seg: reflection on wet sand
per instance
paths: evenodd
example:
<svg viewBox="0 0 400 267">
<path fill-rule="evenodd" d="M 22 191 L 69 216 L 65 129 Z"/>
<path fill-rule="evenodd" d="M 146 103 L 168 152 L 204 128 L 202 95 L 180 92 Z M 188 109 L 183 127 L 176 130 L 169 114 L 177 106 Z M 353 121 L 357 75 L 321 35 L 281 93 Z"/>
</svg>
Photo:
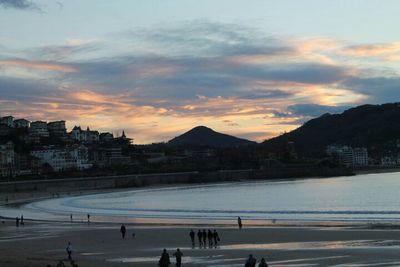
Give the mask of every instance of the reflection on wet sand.
<svg viewBox="0 0 400 267">
<path fill-rule="evenodd" d="M 355 248 L 359 249 L 378 248 L 383 247 L 396 249 L 400 248 L 400 241 L 396 240 L 353 240 L 349 241 L 329 241 L 307 242 L 294 242 L 272 243 L 257 243 L 259 244 L 252 243 L 221 245 L 212 249 L 221 250 L 286 250 L 310 250 L 347 249 Z M 190 250 L 192 247 L 181 247 L 181 249 Z M 150 250 L 158 251 L 162 248 L 153 248 Z M 173 250 L 173 247 L 169 247 L 168 250 Z"/>
<path fill-rule="evenodd" d="M 211 256 L 186 256 L 182 257 L 182 263 L 203 264 L 213 264 L 233 262 L 243 262 L 245 258 L 222 258 L 226 256 L 227 255 L 215 255 Z M 154 262 L 158 262 L 159 258 L 160 257 L 156 257 L 150 256 L 152 257 L 137 257 L 108 259 L 107 261 L 111 262 L 128 263 L 139 263 Z M 233 266 L 235 265 L 229 264 L 229 266 Z M 222 265 L 217 265 L 220 266 Z"/>
<path fill-rule="evenodd" d="M 223 245 L 218 248 L 225 250 L 255 250 L 259 249 L 282 250 L 288 250 L 325 249 L 367 248 L 392 247 L 396 249 L 400 247 L 400 241 L 394 240 L 358 240 L 354 241 L 330 241 L 308 242 L 291 242 L 279 243 L 257 244 L 241 244 Z"/>
</svg>

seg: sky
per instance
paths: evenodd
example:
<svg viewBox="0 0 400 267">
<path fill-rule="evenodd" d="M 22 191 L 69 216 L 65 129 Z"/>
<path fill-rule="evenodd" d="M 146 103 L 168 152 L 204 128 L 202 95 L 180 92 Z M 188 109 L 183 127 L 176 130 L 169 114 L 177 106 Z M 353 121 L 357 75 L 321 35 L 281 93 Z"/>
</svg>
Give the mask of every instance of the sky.
<svg viewBox="0 0 400 267">
<path fill-rule="evenodd" d="M 366 104 L 377 104 L 400 101 L 400 19 L 398 15 L 400 1 L 394 0 L 126 0 L 0 0 L 0 115 L 33 120 L 66 120 L 69 130 L 75 125 L 121 134 L 123 130 L 138 144 L 166 141 L 198 125 L 205 125 L 218 131 L 260 142 L 264 140 L 299 127 L 306 121 L 326 113 L 339 113 L 351 107 Z"/>
</svg>

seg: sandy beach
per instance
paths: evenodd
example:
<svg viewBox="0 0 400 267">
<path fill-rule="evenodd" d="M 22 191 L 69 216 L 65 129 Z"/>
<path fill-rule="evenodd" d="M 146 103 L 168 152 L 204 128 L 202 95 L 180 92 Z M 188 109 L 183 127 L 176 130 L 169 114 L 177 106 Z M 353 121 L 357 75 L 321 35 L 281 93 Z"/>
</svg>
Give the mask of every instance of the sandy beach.
<svg viewBox="0 0 400 267">
<path fill-rule="evenodd" d="M 0 228 L 0 267 L 31 267 L 56 266 L 59 260 L 63 260 L 67 267 L 71 265 L 67 258 L 66 247 L 69 241 L 73 244 L 73 258 L 80 267 L 147 266 L 156 266 L 162 250 L 166 247 L 171 257 L 171 266 L 175 266 L 175 260 L 172 254 L 179 247 L 183 253 L 183 266 L 205 266 L 214 267 L 243 266 L 248 255 L 253 254 L 259 261 L 263 256 L 270 266 L 400 266 L 400 226 L 393 222 L 380 223 L 382 222 L 304 221 L 245 221 L 243 230 L 237 229 L 235 219 L 230 223 L 219 224 L 214 221 L 204 221 L 194 222 L 152 219 L 128 224 L 125 217 L 116 217 L 113 223 L 103 223 L 93 214 L 91 223 L 86 223 L 86 214 L 74 217 L 74 222 L 69 222 L 69 216 L 65 215 L 61 221 L 50 221 L 30 220 L 28 215 L 25 219 L 25 225 L 16 227 L 14 219 L 1 219 Z M 41 199 L 54 199 L 71 196 L 79 196 L 99 191 L 85 191 L 63 192 L 58 193 L 34 192 L 0 193 L 0 204 L 15 206 Z M 196 246 L 192 248 L 189 235 L 189 230 L 209 229 L 218 231 L 221 241 L 216 247 L 199 248 L 196 236 Z M 127 237 L 123 240 L 119 231 L 122 222 L 127 223 Z M 101 190 L 101 192 L 115 192 L 119 189 Z"/>
<path fill-rule="evenodd" d="M 172 254 L 176 248 L 180 248 L 184 254 L 183 266 L 244 266 L 245 259 L 251 252 L 258 260 L 265 256 L 270 266 L 400 266 L 400 231 L 396 230 L 368 229 L 341 227 L 263 227 L 245 228 L 241 230 L 231 227 L 215 228 L 211 226 L 204 228 L 217 229 L 221 238 L 220 244 L 215 248 L 199 248 L 196 237 L 196 247 L 192 249 L 189 234 L 191 226 L 181 227 L 173 226 L 155 227 L 131 225 L 127 225 L 127 238 L 123 240 L 119 232 L 119 225 L 115 224 L 36 222 L 26 221 L 24 226 L 16 227 L 14 221 L 6 220 L 0 227 L 0 266 L 35 267 L 51 265 L 56 266 L 58 260 L 63 260 L 67 263 L 67 254 L 65 249 L 69 240 L 73 245 L 73 259 L 81 266 L 89 267 L 118 266 L 156 266 L 163 247 L 167 249 L 171 256 L 171 263 L 176 262 Z"/>
</svg>

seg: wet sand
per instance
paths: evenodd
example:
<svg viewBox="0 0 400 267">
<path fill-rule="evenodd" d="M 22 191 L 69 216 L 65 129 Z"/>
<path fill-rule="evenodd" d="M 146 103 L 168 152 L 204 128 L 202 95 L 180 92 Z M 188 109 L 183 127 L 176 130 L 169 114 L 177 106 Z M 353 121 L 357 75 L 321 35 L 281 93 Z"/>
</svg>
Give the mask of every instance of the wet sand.
<svg viewBox="0 0 400 267">
<path fill-rule="evenodd" d="M 71 266 L 67 260 L 66 247 L 69 240 L 73 243 L 73 257 L 80 267 L 147 266 L 157 266 L 157 262 L 163 248 L 167 248 L 174 266 L 175 260 L 171 254 L 178 247 L 184 252 L 183 266 L 244 266 L 245 259 L 251 252 L 258 260 L 265 256 L 270 266 L 400 266 L 400 224 L 375 224 L 373 228 L 367 224 L 352 224 L 336 222 L 280 222 L 249 226 L 245 220 L 245 229 L 239 230 L 229 225 L 208 225 L 201 221 L 201 226 L 184 223 L 179 225 L 157 225 L 156 218 L 153 224 L 127 224 L 127 238 L 122 240 L 119 231 L 120 224 L 85 223 L 26 221 L 25 225 L 17 228 L 14 220 L 0 219 L 5 222 L 0 224 L 0 267 L 33 267 L 56 266 L 58 260 L 64 260 L 67 266 Z M 221 244 L 215 248 L 199 248 L 196 237 L 196 247 L 192 250 L 188 233 L 192 227 L 197 233 L 198 227 L 209 229 L 217 229 L 221 238 Z M 16 205 L 40 199 L 58 197 L 48 192 L 27 193 L 0 193 L 0 204 L 6 204 L 5 198 Z M 59 192 L 59 197 L 92 193 L 96 191 Z M 117 191 L 118 189 L 100 191 Z M 136 237 L 131 237 L 134 231 Z"/>
<path fill-rule="evenodd" d="M 270 266 L 400 266 L 400 230 L 361 229 L 341 227 L 261 227 L 238 229 L 230 227 L 216 228 L 221 238 L 221 244 L 216 248 L 199 248 L 196 237 L 196 247 L 192 249 L 188 233 L 191 227 L 175 226 L 156 227 L 127 225 L 127 237 L 123 241 L 119 232 L 119 225 L 115 224 L 77 223 L 50 223 L 26 221 L 25 226 L 15 227 L 14 221 L 6 221 L 0 224 L 0 266 L 30 267 L 55 266 L 58 260 L 67 260 L 65 249 L 69 240 L 73 246 L 73 258 L 81 267 L 126 266 L 157 266 L 157 262 L 162 249 L 166 248 L 171 255 L 171 262 L 175 263 L 172 253 L 178 246 L 184 254 L 183 266 L 244 266 L 245 258 L 251 253 L 258 259 L 265 256 Z M 131 237 L 134 231 L 136 237 Z"/>
</svg>

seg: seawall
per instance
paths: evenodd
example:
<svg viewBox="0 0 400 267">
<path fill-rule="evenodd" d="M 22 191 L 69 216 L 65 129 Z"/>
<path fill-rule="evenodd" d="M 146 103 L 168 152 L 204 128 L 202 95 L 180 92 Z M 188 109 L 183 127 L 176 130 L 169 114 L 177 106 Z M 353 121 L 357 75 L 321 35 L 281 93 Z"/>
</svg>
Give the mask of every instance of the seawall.
<svg viewBox="0 0 400 267">
<path fill-rule="evenodd" d="M 0 182 L 0 192 L 64 192 L 80 190 L 109 189 L 118 188 L 141 187 L 155 185 L 180 184 L 221 182 L 226 181 L 255 180 L 263 180 L 293 178 L 316 177 L 343 176 L 352 174 L 350 170 L 340 168 L 336 169 L 316 167 L 311 167 L 305 168 L 274 168 L 263 170 L 224 170 L 212 172 L 188 172 L 174 173 L 152 174 L 124 175 L 114 176 L 74 178 L 24 181 L 10 182 Z"/>
</svg>

